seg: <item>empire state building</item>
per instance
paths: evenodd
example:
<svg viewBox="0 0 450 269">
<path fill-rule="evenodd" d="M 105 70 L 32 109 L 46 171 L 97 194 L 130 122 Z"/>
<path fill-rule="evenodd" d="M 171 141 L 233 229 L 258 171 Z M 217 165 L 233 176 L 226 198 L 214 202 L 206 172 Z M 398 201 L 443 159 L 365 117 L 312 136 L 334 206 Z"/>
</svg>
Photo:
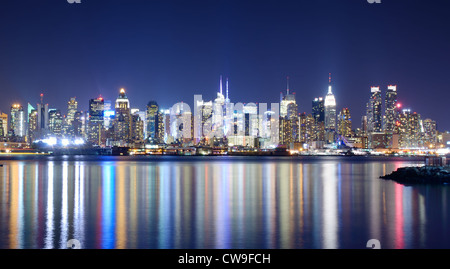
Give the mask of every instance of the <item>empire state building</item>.
<svg viewBox="0 0 450 269">
<path fill-rule="evenodd" d="M 334 94 L 332 93 L 331 78 L 331 72 L 329 75 L 329 81 L 328 92 L 326 96 L 324 101 L 325 113 L 325 123 L 326 139 L 328 143 L 334 142 L 334 134 L 336 130 L 336 102 Z"/>
</svg>

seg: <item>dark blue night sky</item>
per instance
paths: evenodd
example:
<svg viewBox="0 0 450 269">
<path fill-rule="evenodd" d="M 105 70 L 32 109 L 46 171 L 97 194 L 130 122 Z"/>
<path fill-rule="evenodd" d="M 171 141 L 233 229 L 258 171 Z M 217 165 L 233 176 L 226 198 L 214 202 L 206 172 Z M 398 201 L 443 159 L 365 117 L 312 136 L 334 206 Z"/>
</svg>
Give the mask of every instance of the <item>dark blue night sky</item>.
<svg viewBox="0 0 450 269">
<path fill-rule="evenodd" d="M 82 0 L 82 4 L 70 4 L 65 0 L 2 0 L 0 7 L 0 90 L 3 94 L 0 100 L 0 110 L 8 114 L 12 102 L 37 104 L 41 91 L 50 108 L 59 108 L 66 114 L 68 100 L 75 95 L 81 110 L 87 109 L 89 99 L 101 96 L 114 101 L 120 88 L 125 87 L 132 107 L 144 109 L 148 101 L 155 100 L 165 109 L 181 100 L 192 105 L 194 94 L 202 94 L 205 101 L 213 99 L 219 87 L 219 76 L 229 77 L 231 102 L 278 102 L 280 92 L 286 89 L 286 76 L 290 76 L 290 89 L 296 93 L 299 112 L 311 113 L 311 99 L 327 94 L 328 72 L 332 73 L 333 88 L 337 101 L 337 110 L 348 106 L 353 118 L 353 128 L 360 127 L 360 120 L 370 93 L 370 86 L 380 86 L 384 93 L 388 84 L 397 84 L 399 100 L 404 106 L 420 113 L 422 117 L 436 119 L 439 131 L 450 130 L 450 121 L 447 114 L 450 95 L 450 5 L 449 1 L 401 0 L 382 0 L 382 4 L 370 4 L 365 0 L 294 0 L 290 1 L 220 0 Z"/>
</svg>

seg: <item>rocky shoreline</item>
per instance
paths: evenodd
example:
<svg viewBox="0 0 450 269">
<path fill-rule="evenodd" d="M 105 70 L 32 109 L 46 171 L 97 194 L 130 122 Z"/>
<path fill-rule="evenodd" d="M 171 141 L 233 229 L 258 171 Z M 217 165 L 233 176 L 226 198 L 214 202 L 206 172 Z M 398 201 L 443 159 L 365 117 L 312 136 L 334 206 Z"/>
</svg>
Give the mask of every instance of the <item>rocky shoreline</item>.
<svg viewBox="0 0 450 269">
<path fill-rule="evenodd" d="M 445 167 L 441 166 L 424 166 L 420 167 L 407 167 L 399 168 L 395 171 L 390 174 L 383 176 L 379 177 L 383 179 L 393 180 L 399 183 L 408 184 L 446 184 L 450 183 L 450 167 L 448 166 Z"/>
</svg>

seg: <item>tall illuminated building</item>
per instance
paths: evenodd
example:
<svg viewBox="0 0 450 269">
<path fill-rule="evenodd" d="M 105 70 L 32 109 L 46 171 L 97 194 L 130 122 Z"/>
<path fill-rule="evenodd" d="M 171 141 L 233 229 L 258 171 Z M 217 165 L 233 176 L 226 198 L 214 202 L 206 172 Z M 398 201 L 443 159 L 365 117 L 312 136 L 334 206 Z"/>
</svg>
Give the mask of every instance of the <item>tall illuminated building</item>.
<svg viewBox="0 0 450 269">
<path fill-rule="evenodd" d="M 29 103 L 28 106 L 28 118 L 27 137 L 27 141 L 30 145 L 37 137 L 37 114 L 38 116 L 37 110 L 33 108 Z"/>
<path fill-rule="evenodd" d="M 371 93 L 369 101 L 366 106 L 367 112 L 366 111 L 367 115 L 368 132 L 382 132 L 382 105 L 381 92 L 380 87 L 376 87 L 374 86 L 372 87 L 371 88 Z"/>
<path fill-rule="evenodd" d="M 89 104 L 89 114 L 87 126 L 87 135 L 88 141 L 94 145 L 102 145 L 102 132 L 104 128 L 104 99 L 101 97 L 94 99 L 90 99 Z"/>
<path fill-rule="evenodd" d="M 324 112 L 325 122 L 324 126 L 325 124 L 326 141 L 329 143 L 334 142 L 334 135 L 336 131 L 336 102 L 335 97 L 332 91 L 331 80 L 331 73 L 329 76 L 329 81 L 328 92 L 325 98 L 324 104 L 325 114 Z"/>
<path fill-rule="evenodd" d="M 81 134 L 83 138 L 87 141 L 88 139 L 88 125 L 89 111 L 80 111 L 81 130 Z"/>
<path fill-rule="evenodd" d="M 163 119 L 164 136 L 164 140 L 163 138 L 165 144 L 170 144 L 174 140 L 172 135 L 171 134 L 171 126 L 170 122 L 171 118 L 170 110 L 169 109 L 165 109 L 161 111 Z"/>
<path fill-rule="evenodd" d="M 163 117 L 161 112 L 159 106 L 156 101 L 149 101 L 147 105 L 146 118 L 147 123 L 146 130 L 146 138 L 150 141 L 148 142 L 157 143 L 163 143 L 164 136 L 163 131 L 164 133 L 163 121 Z"/>
<path fill-rule="evenodd" d="M 361 117 L 361 132 L 363 135 L 367 135 L 368 131 L 368 123 L 367 116 L 368 118 L 367 114 Z"/>
<path fill-rule="evenodd" d="M 249 118 L 250 114 L 246 111 L 244 110 L 244 106 L 235 106 L 233 109 L 233 114 L 231 122 L 231 132 L 229 136 L 228 137 L 228 141 L 229 145 L 236 146 L 244 146 L 245 144 L 245 136 L 246 130 L 248 135 L 249 131 L 248 126 L 246 126 L 246 121 L 249 125 Z M 246 129 L 245 127 L 247 127 L 247 131 Z"/>
<path fill-rule="evenodd" d="M 299 114 L 299 141 L 303 143 L 306 143 L 306 122 L 307 116 L 306 112 L 304 112 Z"/>
<path fill-rule="evenodd" d="M 324 103 L 324 99 L 321 97 L 317 97 L 319 98 L 315 98 L 312 102 L 312 114 L 316 122 L 324 122 L 325 118 L 325 112 Z"/>
<path fill-rule="evenodd" d="M 244 135 L 243 146 L 254 147 L 255 145 L 255 140 L 260 134 L 259 126 L 258 113 L 258 108 L 255 103 L 249 103 L 244 106 L 243 110 L 244 116 Z"/>
<path fill-rule="evenodd" d="M 338 133 L 343 136 L 346 137 L 350 137 L 352 134 L 352 123 L 351 116 L 350 112 L 348 108 L 343 108 L 340 112 L 338 116 Z"/>
<path fill-rule="evenodd" d="M 63 132 L 63 117 L 60 110 L 56 109 L 49 109 L 49 125 L 48 123 L 49 129 L 49 134 L 53 136 L 60 137 L 62 136 Z"/>
<path fill-rule="evenodd" d="M 164 114 L 163 110 L 159 109 L 157 116 L 158 114 L 157 127 L 156 125 L 157 131 L 157 136 L 156 136 L 158 143 L 164 143 L 165 135 L 165 129 Z M 148 137 L 148 134 L 146 134 L 145 137 Z"/>
<path fill-rule="evenodd" d="M 250 137 L 252 137 L 248 139 L 252 139 L 255 138 L 259 136 L 259 130 L 258 111 L 258 107 L 253 103 L 249 103 L 244 106 L 243 111 L 245 119 L 244 130 L 245 128 L 245 135 Z"/>
<path fill-rule="evenodd" d="M 8 134 L 8 115 L 5 113 L 0 112 L 0 136 L 1 138 L 6 139 L 6 138 Z"/>
<path fill-rule="evenodd" d="M 415 148 L 419 147 L 419 143 L 422 129 L 420 125 L 420 114 L 414 112 L 412 113 L 410 109 L 403 109 L 399 115 L 399 119 L 397 125 L 398 125 L 399 143 L 400 148 Z"/>
<path fill-rule="evenodd" d="M 17 141 L 22 141 L 25 139 L 26 131 L 26 116 L 22 106 L 18 104 L 14 104 L 11 106 L 10 117 L 10 128 L 11 134 L 14 140 Z"/>
<path fill-rule="evenodd" d="M 131 115 L 135 115 L 139 116 L 139 121 L 142 122 L 142 131 L 140 130 L 137 132 L 141 132 L 143 133 L 138 135 L 137 136 L 139 137 L 142 135 L 142 139 L 138 138 L 140 139 L 138 140 L 144 140 L 147 136 L 146 137 L 147 131 L 146 125 L 147 119 L 147 111 L 143 110 L 145 111 L 136 110 L 138 111 L 132 111 Z M 136 134 L 133 134 L 135 131 L 133 126 L 132 129 L 132 136 L 136 137 Z M 132 138 L 134 139 L 132 140 L 136 140 L 136 138 Z"/>
<path fill-rule="evenodd" d="M 48 118 L 49 114 L 49 109 L 48 104 L 44 104 L 43 99 L 43 93 L 39 96 L 41 97 L 41 101 L 37 106 L 37 132 L 39 132 L 39 136 L 43 137 L 47 134 L 48 130 L 48 126 L 49 120 Z"/>
<path fill-rule="evenodd" d="M 188 142 L 192 141 L 193 135 L 193 116 L 192 112 L 185 110 L 187 111 L 183 111 L 182 117 L 183 123 L 183 142 Z"/>
<path fill-rule="evenodd" d="M 304 142 L 310 144 L 314 141 L 321 141 L 317 139 L 317 131 L 316 127 L 317 127 L 314 116 L 311 114 L 309 114 L 305 117 L 301 119 L 304 119 L 305 128 L 305 132 L 303 136 Z"/>
<path fill-rule="evenodd" d="M 288 113 L 288 105 L 292 103 L 295 104 L 296 104 L 295 97 L 295 95 L 290 93 L 289 84 L 289 77 L 287 77 L 287 84 L 286 95 L 282 95 L 284 94 L 280 93 L 280 117 L 286 117 Z"/>
<path fill-rule="evenodd" d="M 192 138 L 192 114 L 188 105 L 184 103 L 176 103 L 170 110 L 170 128 L 171 136 L 173 137 L 174 141 L 178 141 L 179 143 L 186 142 Z"/>
<path fill-rule="evenodd" d="M 74 119 L 72 123 L 73 135 L 74 137 L 79 138 L 83 137 L 83 112 L 77 111 L 74 115 Z"/>
<path fill-rule="evenodd" d="M 125 146 L 130 141 L 131 137 L 131 117 L 130 104 L 128 98 L 126 94 L 125 89 L 122 88 L 120 91 L 115 103 L 115 109 L 114 132 L 114 136 L 115 144 L 121 146 Z"/>
<path fill-rule="evenodd" d="M 67 104 L 67 116 L 65 119 L 64 127 L 64 131 L 65 135 L 74 137 L 73 124 L 74 118 L 78 108 L 78 102 L 77 102 L 75 97 L 71 97 Z"/>
<path fill-rule="evenodd" d="M 131 133 L 131 142 L 136 143 L 142 143 L 144 139 L 144 121 L 142 118 L 142 113 L 139 113 L 139 110 L 131 115 L 131 128 L 132 132 Z"/>
<path fill-rule="evenodd" d="M 384 129 L 386 133 L 390 133 L 390 134 L 394 133 L 395 129 L 395 125 L 397 120 L 397 86 L 395 85 L 389 85 L 387 88 L 385 99 L 385 116 Z"/>
<path fill-rule="evenodd" d="M 68 102 L 68 107 L 67 118 L 66 118 L 68 123 L 71 124 L 72 124 L 73 121 L 78 108 L 78 102 L 77 102 L 75 97 L 72 97 Z"/>
<path fill-rule="evenodd" d="M 315 98 L 312 102 L 312 115 L 314 119 L 315 129 L 313 138 L 309 138 L 316 141 L 325 141 L 325 112 L 324 99 L 321 97 L 317 97 L 319 98 Z"/>
<path fill-rule="evenodd" d="M 222 76 L 220 76 L 219 92 L 217 92 L 217 97 L 214 101 L 213 104 L 212 125 L 212 130 L 215 136 L 220 138 L 224 137 L 225 134 L 224 129 L 224 122 L 225 102 L 226 100 L 224 94 L 223 96 L 223 91 Z"/>
<path fill-rule="evenodd" d="M 400 114 L 399 112 L 397 126 L 398 131 L 399 139 L 398 143 L 400 148 L 406 148 L 410 146 L 410 132 L 409 123 L 410 113 L 411 115 L 410 109 L 403 109 Z"/>
<path fill-rule="evenodd" d="M 411 147 L 415 148 L 424 146 L 423 145 L 421 139 L 422 128 L 421 123 L 422 122 L 420 114 L 413 112 L 411 115 L 409 122 L 411 135 L 410 139 L 411 141 Z"/>
<path fill-rule="evenodd" d="M 226 79 L 226 92 L 224 108 L 223 114 L 224 116 L 224 135 L 226 136 L 230 135 L 232 130 L 231 129 L 233 115 L 233 111 L 234 103 L 233 105 L 230 101 L 229 94 L 229 81 L 227 77 Z"/>
<path fill-rule="evenodd" d="M 291 121 L 286 117 L 280 117 L 280 121 L 279 142 L 280 144 L 289 147 L 290 143 L 292 143 L 293 142 L 292 129 Z"/>
<path fill-rule="evenodd" d="M 197 139 L 196 143 L 206 144 L 211 135 L 212 128 L 213 106 L 213 102 L 211 101 L 206 102 L 202 100 L 197 100 L 195 105 L 197 113 L 196 119 L 193 124 L 196 124 L 195 129 L 196 133 L 194 134 Z"/>
<path fill-rule="evenodd" d="M 261 146 L 263 148 L 267 148 L 270 146 L 271 130 L 271 125 L 272 117 L 274 113 L 273 111 L 267 111 L 263 109 L 263 112 L 259 111 L 262 113 L 260 121 L 260 137 L 262 137 L 264 142 Z M 230 128 L 234 129 L 233 126 Z"/>
<path fill-rule="evenodd" d="M 425 144 L 430 148 L 434 148 L 437 141 L 437 138 L 436 121 L 428 118 L 422 121 L 423 131 L 423 139 Z"/>
<path fill-rule="evenodd" d="M 291 103 L 288 105 L 287 114 L 287 118 L 289 119 L 291 126 L 291 142 L 299 142 L 300 137 L 299 122 L 298 109 L 298 105 L 295 103 Z"/>
<path fill-rule="evenodd" d="M 115 110 L 116 109 L 112 108 L 112 104 L 111 100 L 104 100 L 104 126 L 105 130 L 109 130 L 112 129 L 114 120 L 115 118 Z"/>
<path fill-rule="evenodd" d="M 295 95 L 290 92 L 289 81 L 289 77 L 287 77 L 286 95 L 280 94 L 280 103 L 279 136 L 279 143 L 282 145 L 289 146 L 290 144 L 299 140 L 299 135 L 298 112 L 298 105 L 296 104 Z"/>
</svg>

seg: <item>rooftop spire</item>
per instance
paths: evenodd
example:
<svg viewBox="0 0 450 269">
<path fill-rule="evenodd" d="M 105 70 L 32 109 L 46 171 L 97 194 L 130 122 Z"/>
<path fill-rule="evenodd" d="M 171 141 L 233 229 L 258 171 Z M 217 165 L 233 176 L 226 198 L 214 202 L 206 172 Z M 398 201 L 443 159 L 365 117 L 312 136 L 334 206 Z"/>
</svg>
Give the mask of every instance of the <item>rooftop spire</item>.
<svg viewBox="0 0 450 269">
<path fill-rule="evenodd" d="M 220 75 L 220 93 L 221 95 L 223 91 L 222 88 L 222 75 Z"/>
<path fill-rule="evenodd" d="M 287 95 L 289 95 L 289 76 L 287 76 Z"/>
<path fill-rule="evenodd" d="M 329 73 L 329 83 L 328 90 L 328 94 L 332 94 L 331 79 L 331 73 Z"/>
<path fill-rule="evenodd" d="M 228 89 L 228 76 L 226 79 L 226 100 L 229 100 Z"/>
</svg>

